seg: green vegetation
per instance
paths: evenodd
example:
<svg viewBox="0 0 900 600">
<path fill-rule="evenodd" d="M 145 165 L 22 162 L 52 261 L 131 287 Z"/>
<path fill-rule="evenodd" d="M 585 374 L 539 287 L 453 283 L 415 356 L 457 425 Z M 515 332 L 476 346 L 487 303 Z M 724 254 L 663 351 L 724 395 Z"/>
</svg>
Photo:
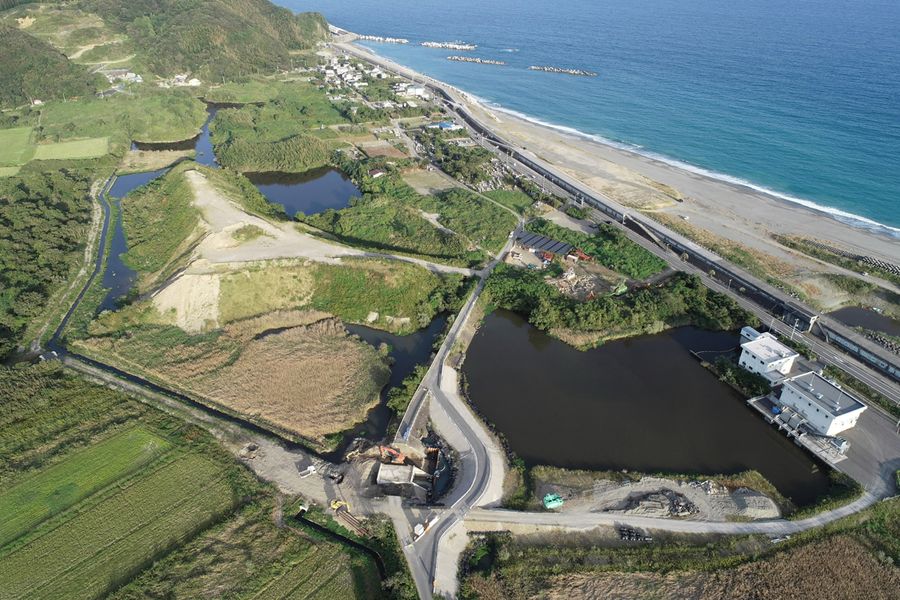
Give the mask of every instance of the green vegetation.
<svg viewBox="0 0 900 600">
<path fill-rule="evenodd" d="M 472 266 L 482 263 L 485 257 L 483 252 L 469 250 L 466 243 L 457 235 L 437 228 L 422 216 L 420 210 L 387 197 L 368 195 L 361 199 L 355 200 L 350 207 L 336 211 L 330 209 L 318 214 L 306 216 L 296 215 L 300 220 L 309 225 L 334 236 L 342 242 L 356 246 L 388 253 L 411 255 L 459 266 Z"/>
<path fill-rule="evenodd" d="M 157 273 L 188 250 L 185 244 L 197 227 L 200 216 L 199 211 L 192 205 L 193 193 L 184 173 L 192 167 L 192 163 L 183 163 L 163 176 L 132 192 L 122 201 L 123 225 L 129 250 L 122 258 L 130 268 L 143 273 Z"/>
<path fill-rule="evenodd" d="M 400 385 L 391 389 L 388 396 L 387 405 L 397 415 L 403 415 L 412 399 L 422 379 L 428 370 L 428 365 L 421 365 L 416 366 L 414 371 L 403 380 Z"/>
<path fill-rule="evenodd" d="M 606 224 L 599 224 L 597 233 L 593 236 L 565 228 L 543 219 L 536 219 L 527 224 L 526 229 L 559 241 L 570 243 L 608 268 L 635 279 L 644 279 L 663 271 L 667 265 L 664 261 L 630 240 L 616 227 Z"/>
<path fill-rule="evenodd" d="M 321 15 L 310 13 L 295 14 L 290 10 L 278 7 L 265 0 L 198 0 L 186 3 L 178 0 L 135 0 L 125 3 L 114 0 L 84 0 L 80 7 L 102 17 L 113 31 L 127 35 L 143 62 L 155 74 L 166 76 L 184 72 L 192 72 L 203 79 L 218 80 L 249 75 L 260 70 L 269 72 L 290 67 L 292 51 L 309 49 L 327 36 L 327 26 Z"/>
<path fill-rule="evenodd" d="M 234 492 L 224 478 L 222 466 L 197 455 L 189 454 L 143 477 L 124 489 L 116 488 L 95 503 L 67 519 L 64 525 L 45 532 L 28 544 L 4 553 L 0 566 L 0 588 L 16 597 L 28 594 L 43 597 L 91 598 L 102 595 L 112 586 L 157 558 L 166 549 L 205 526 L 233 507 L 235 501 Z"/>
<path fill-rule="evenodd" d="M 733 330 L 747 323 L 755 323 L 756 319 L 725 296 L 712 291 L 705 287 L 696 276 L 679 273 L 654 288 L 637 289 L 616 297 L 607 296 L 580 303 L 565 296 L 545 282 L 541 272 L 499 264 L 487 282 L 484 296 L 489 305 L 515 311 L 527 316 L 531 324 L 543 330 L 560 334 L 562 329 L 575 335 L 587 334 L 576 346 L 591 345 L 603 340 L 656 331 L 661 327 L 691 324 L 708 329 Z"/>
<path fill-rule="evenodd" d="M 209 102 L 231 104 L 241 104 L 267 102 L 273 100 L 277 95 L 281 85 L 272 80 L 262 79 L 246 79 L 241 81 L 229 81 L 211 88 L 204 94 L 204 99 Z"/>
<path fill-rule="evenodd" d="M 485 192 L 484 195 L 501 204 L 510 208 L 520 214 L 524 214 L 533 205 L 533 200 L 526 194 L 519 190 L 510 190 L 498 189 Z"/>
<path fill-rule="evenodd" d="M 456 179 L 472 184 L 484 181 L 488 178 L 488 168 L 492 155 L 488 150 L 478 146 L 461 146 L 445 140 L 446 134 L 425 128 L 416 136 L 424 146 L 429 149 L 434 160 L 440 167 L 444 171 Z"/>
<path fill-rule="evenodd" d="M 205 432 L 103 386 L 92 384 L 65 371 L 58 362 L 0 369 L 0 539 L 0 589 L 17 597 L 100 598 L 112 593 L 115 598 L 272 596 L 270 585 L 291 580 L 318 598 L 381 598 L 374 564 L 365 556 L 296 523 L 273 522 L 273 512 L 282 505 L 272 490 L 251 476 Z M 390 528 L 378 527 L 376 547 L 390 561 L 389 548 L 380 546 Z M 24 518 L 35 522 L 25 534 L 9 544 L 10 531 L 25 529 Z M 405 578 L 402 553 L 398 562 L 391 561 L 393 578 Z M 232 507 L 240 505 L 244 507 L 229 516 Z"/>
<path fill-rule="evenodd" d="M 217 189 L 248 212 L 254 214 L 271 221 L 283 221 L 287 219 L 287 215 L 281 205 L 269 202 L 251 182 L 239 172 L 228 168 L 215 169 L 199 166 L 197 167 Z"/>
<path fill-rule="evenodd" d="M 314 136 L 298 134 L 280 141 L 252 141 L 240 138 L 234 138 L 225 143 L 216 145 L 216 154 L 221 164 L 245 172 L 258 172 L 275 171 L 292 173 L 303 172 L 327 163 L 331 150 L 328 144 Z"/>
<path fill-rule="evenodd" d="M 864 295 L 873 292 L 877 287 L 874 283 L 865 281 L 858 278 L 841 274 L 828 273 L 823 275 L 832 285 L 852 295 Z"/>
<path fill-rule="evenodd" d="M 900 286 L 900 276 L 891 272 L 869 264 L 831 252 L 814 244 L 809 240 L 800 237 L 792 236 L 772 235 L 776 241 L 788 247 L 808 255 L 859 273 L 870 273 Z"/>
<path fill-rule="evenodd" d="M 262 229 L 255 225 L 249 224 L 241 227 L 235 231 L 232 235 L 233 238 L 240 243 L 248 242 L 263 236 L 269 235 Z"/>
<path fill-rule="evenodd" d="M 105 98 L 86 98 L 76 102 L 52 103 L 40 108 L 40 127 L 38 131 L 42 140 L 58 142 L 68 138 L 97 137 L 109 136 L 115 153 L 125 152 L 132 140 L 143 142 L 173 142 L 191 138 L 197 134 L 207 117 L 204 104 L 185 90 L 167 90 L 143 89 L 135 95 L 119 94 Z M 38 112 L 35 106 L 28 114 L 32 115 Z"/>
<path fill-rule="evenodd" d="M 276 500 L 266 493 L 229 519 L 210 529 L 154 565 L 111 597 L 115 600 L 136 600 L 168 597 L 173 598 L 266 598 L 273 597 L 277 589 L 290 582 L 302 586 L 293 594 L 280 596 L 296 598 L 311 597 L 339 600 L 346 598 L 377 598 L 381 596 L 377 570 L 371 560 L 355 550 L 337 544 L 302 524 L 291 521 L 289 526 L 272 523 L 272 514 L 276 507 Z M 320 586 L 311 593 L 309 587 Z"/>
<path fill-rule="evenodd" d="M 216 154 L 222 164 L 242 171 L 263 172 L 268 171 L 301 172 L 329 163 L 333 146 L 313 134 L 313 129 L 325 125 L 343 123 L 344 119 L 330 103 L 324 93 L 308 83 L 298 82 L 285 83 L 269 82 L 270 90 L 276 97 L 262 106 L 252 105 L 220 110 L 211 125 Z"/>
<path fill-rule="evenodd" d="M 11 177 L 19 173 L 21 167 L 15 166 L 11 167 L 0 167 L 0 178 Z"/>
<path fill-rule="evenodd" d="M 82 140 L 68 141 L 50 144 L 42 144 L 35 147 L 34 160 L 49 160 L 82 159 L 97 158 L 103 156 L 108 153 L 109 141 L 107 137 L 91 138 Z"/>
<path fill-rule="evenodd" d="M 0 165 L 12 165 L 19 166 L 28 162 L 31 158 L 34 151 L 31 142 L 33 129 L 30 127 L 17 127 L 19 128 L 4 129 L 0 130 Z"/>
<path fill-rule="evenodd" d="M 85 68 L 70 62 L 65 56 L 46 43 L 16 28 L 0 24 L 0 45 L 4 50 L 4 56 L 0 64 L 0 107 L 7 108 L 29 103 L 34 100 L 44 101 L 92 95 L 98 88 L 103 80 L 99 75 L 91 75 Z"/>
<path fill-rule="evenodd" d="M 470 191 L 460 188 L 453 188 L 434 196 L 420 197 L 418 206 L 427 212 L 438 213 L 440 223 L 451 230 L 463 236 L 488 252 L 497 253 L 502 249 L 508 238 L 509 234 L 516 226 L 517 221 L 514 215 Z"/>
<path fill-rule="evenodd" d="M 20 341 L 28 324 L 42 315 L 47 307 L 49 299 L 63 287 L 79 266 L 91 220 L 90 175 L 81 169 L 68 168 L 44 173 L 24 170 L 17 176 L 0 180 L 0 359 L 7 357 Z"/>
<path fill-rule="evenodd" d="M 311 302 L 313 307 L 336 315 L 348 322 L 367 323 L 369 311 L 379 311 L 379 318 L 372 324 L 376 325 L 390 319 L 407 318 L 411 320 L 410 324 L 398 327 L 402 331 L 414 330 L 428 325 L 437 313 L 443 310 L 456 299 L 462 280 L 461 275 L 449 274 L 440 276 L 419 266 L 396 261 L 362 260 L 345 260 L 342 266 L 322 264 L 316 265 L 314 274 L 315 290 Z"/>
<path fill-rule="evenodd" d="M 851 375 L 833 366 L 826 366 L 824 370 L 824 375 L 829 378 L 841 384 L 849 387 L 869 401 L 875 403 L 894 417 L 900 419 L 900 405 L 885 397 Z"/>
<path fill-rule="evenodd" d="M 800 354 L 800 355 L 809 360 L 816 360 L 817 357 L 810 346 L 801 340 L 793 340 L 789 337 L 786 338 L 782 337 L 778 340 Z"/>
<path fill-rule="evenodd" d="M 171 445 L 165 440 L 142 429 L 133 428 L 71 455 L 66 459 L 6 489 L 0 496 L 0 547 L 14 540 L 54 515 L 67 509 L 109 485 L 140 469 L 165 452 Z"/>
<path fill-rule="evenodd" d="M 567 204 L 564 209 L 565 214 L 575 219 L 581 220 L 585 220 L 588 216 L 588 211 L 586 208 L 577 206 L 572 204 Z"/>
<path fill-rule="evenodd" d="M 756 373 L 752 373 L 734 363 L 733 360 L 724 357 L 720 357 L 710 366 L 718 376 L 720 380 L 728 384 L 738 390 L 748 398 L 752 398 L 768 394 L 771 388 L 769 381 L 761 375 Z"/>
</svg>

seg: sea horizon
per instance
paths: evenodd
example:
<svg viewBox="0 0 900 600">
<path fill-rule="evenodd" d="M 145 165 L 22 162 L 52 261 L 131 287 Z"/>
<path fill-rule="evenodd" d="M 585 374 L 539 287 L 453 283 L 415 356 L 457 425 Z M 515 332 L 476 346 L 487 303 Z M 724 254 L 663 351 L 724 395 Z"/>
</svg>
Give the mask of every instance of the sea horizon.
<svg viewBox="0 0 900 600">
<path fill-rule="evenodd" d="M 809 107 L 754 104 L 752 113 L 761 123 L 737 119 L 727 111 L 742 100 L 708 106 L 703 94 L 690 97 L 700 112 L 709 112 L 721 120 L 700 119 L 689 122 L 684 116 L 672 126 L 678 111 L 691 115 L 692 103 L 670 104 L 665 94 L 656 94 L 665 101 L 660 105 L 634 98 L 623 99 L 622 94 L 647 92 L 647 78 L 627 81 L 635 57 L 629 54 L 617 67 L 626 84 L 615 91 L 624 108 L 614 114 L 613 104 L 581 102 L 593 92 L 609 93 L 604 77 L 612 77 L 586 59 L 553 59 L 553 52 L 534 56 L 535 41 L 514 43 L 517 27 L 480 26 L 476 21 L 455 19 L 439 32 L 427 22 L 428 11 L 439 9 L 430 2 L 418 7 L 417 17 L 395 22 L 389 6 L 368 0 L 353 3 L 353 8 L 332 1 L 280 0 L 280 4 L 295 10 L 320 10 L 333 25 L 361 34 L 409 38 L 409 45 L 362 41 L 356 42 L 381 56 L 456 87 L 492 109 L 575 136 L 640 155 L 703 176 L 744 187 L 825 215 L 845 224 L 900 239 L 900 214 L 893 196 L 900 187 L 900 174 L 890 173 L 894 154 L 900 161 L 900 125 L 891 119 L 900 110 L 886 103 L 872 115 L 860 115 L 862 125 L 848 122 L 847 115 L 822 112 L 815 121 L 792 113 L 780 120 L 771 116 L 801 111 Z M 479 46 L 466 55 L 505 60 L 508 66 L 483 65 L 445 61 L 455 51 L 422 47 L 421 41 L 460 41 Z M 598 71 L 597 78 L 529 71 L 529 63 Z M 817 142 L 817 138 L 846 138 L 847 146 L 831 147 Z M 900 77 L 878 82 L 888 93 L 895 88 L 900 92 Z M 614 124 L 638 125 L 633 136 L 609 126 L 610 118 Z M 559 101 L 548 103 L 542 93 L 553 93 Z M 671 6 L 670 0 L 654 0 L 654 4 Z M 543 2 L 531 0 L 521 4 L 537 6 Z M 771 6 L 767 0 L 759 0 L 753 4 Z M 806 134 L 806 145 L 799 143 L 800 134 Z M 657 119 L 643 122 L 633 116 Z M 890 12 L 900 20 L 900 9 Z M 785 138 L 776 137 L 772 132 L 785 133 Z M 837 113 L 860 107 L 844 107 Z M 462 25 L 471 30 L 465 36 Z M 681 134 L 685 144 L 677 144 Z M 851 140 L 850 132 L 860 134 Z M 720 76 L 710 69 L 711 77 Z"/>
</svg>

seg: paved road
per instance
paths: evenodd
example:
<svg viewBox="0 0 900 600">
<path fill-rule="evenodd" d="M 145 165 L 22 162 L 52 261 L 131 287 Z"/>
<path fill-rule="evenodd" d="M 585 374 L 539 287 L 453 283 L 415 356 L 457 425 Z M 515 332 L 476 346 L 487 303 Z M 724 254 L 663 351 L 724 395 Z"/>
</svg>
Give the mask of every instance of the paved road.
<svg viewBox="0 0 900 600">
<path fill-rule="evenodd" d="M 604 513 L 580 513 L 524 512 L 501 509 L 488 509 L 476 508 L 469 512 L 465 520 L 468 527 L 474 530 L 511 525 L 526 525 L 550 529 L 559 528 L 585 531 L 601 526 L 625 526 L 656 531 L 703 534 L 712 533 L 736 535 L 756 534 L 779 535 L 793 534 L 824 525 L 862 510 L 878 502 L 879 498 L 872 494 L 866 493 L 850 504 L 802 520 L 792 521 L 781 519 L 746 522 L 717 522 L 669 519 Z"/>
<path fill-rule="evenodd" d="M 466 421 L 467 409 L 458 398 L 451 398 L 442 391 L 439 384 L 443 362 L 483 285 L 483 279 L 459 316 L 424 380 L 422 386 L 401 423 L 398 436 L 407 435 L 424 401 L 426 389 L 431 391 L 434 399 L 461 429 L 469 447 L 461 451 L 462 463 L 457 479 L 455 495 L 450 507 L 442 512 L 437 523 L 419 541 L 404 547 L 421 598 L 432 598 L 432 585 L 441 541 L 449 529 L 462 518 L 469 525 L 481 523 L 504 523 L 589 529 L 598 525 L 623 523 L 641 528 L 702 533 L 716 532 L 734 534 L 754 533 L 787 534 L 819 526 L 868 507 L 893 488 L 887 485 L 873 485 L 875 493 L 866 492 L 860 499 L 843 507 L 800 521 L 779 520 L 749 523 L 722 523 L 641 518 L 595 513 L 581 515 L 490 510 L 476 508 L 479 499 L 491 478 L 488 448 L 493 442 Z M 724 284 L 628 228 L 622 227 L 628 237 L 662 258 L 674 268 L 699 275 L 708 287 L 732 297 L 743 307 L 757 315 L 780 335 L 795 336 L 799 334 L 730 287 L 730 282 Z M 835 364 L 895 401 L 900 402 L 900 392 L 894 384 L 852 358 L 808 335 L 801 335 L 826 364 Z M 444 84 L 348 44 L 337 44 L 344 51 L 418 82 L 438 87 L 452 98 L 455 91 Z M 543 176 L 507 156 L 504 161 L 524 175 Z M 467 122 L 471 118 L 458 102 L 447 102 L 446 107 Z M 503 151 L 476 134 L 475 138 L 485 147 L 503 156 Z M 699 253 L 704 250 L 687 240 L 683 243 Z M 573 198 L 568 191 L 557 188 L 563 197 Z M 507 146 L 521 153 L 525 151 Z"/>
</svg>

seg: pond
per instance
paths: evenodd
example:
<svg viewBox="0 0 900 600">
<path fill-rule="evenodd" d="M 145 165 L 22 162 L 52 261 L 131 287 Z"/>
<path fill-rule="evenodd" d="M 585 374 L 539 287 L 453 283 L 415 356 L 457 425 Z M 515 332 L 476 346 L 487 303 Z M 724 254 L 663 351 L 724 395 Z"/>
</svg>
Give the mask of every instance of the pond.
<svg viewBox="0 0 900 600">
<path fill-rule="evenodd" d="M 387 344 L 390 349 L 389 354 L 392 360 L 390 378 L 381 393 L 380 403 L 370 411 L 365 422 L 360 424 L 347 434 L 341 446 L 328 456 L 337 459 L 341 458 L 349 444 L 355 437 L 362 437 L 369 440 L 381 440 L 385 437 L 389 423 L 393 417 L 393 411 L 386 404 L 390 389 L 400 385 L 405 378 L 413 372 L 417 365 L 428 363 L 432 353 L 434 341 L 443 330 L 448 318 L 446 314 L 440 314 L 434 318 L 427 327 L 405 336 L 398 335 L 360 325 L 346 324 L 346 328 L 352 334 L 356 335 L 364 341 L 377 348 L 382 344 Z"/>
<path fill-rule="evenodd" d="M 900 337 L 900 321 L 896 320 L 870 309 L 852 306 L 829 312 L 829 316 L 846 325 L 852 327 L 861 327 L 873 331 L 894 336 Z"/>
<path fill-rule="evenodd" d="M 245 173 L 245 175 L 269 201 L 283 206 L 288 216 L 293 217 L 300 212 L 309 215 L 319 213 L 329 209 L 339 210 L 348 206 L 353 198 L 361 196 L 361 192 L 346 174 L 334 168 L 324 167 L 296 174 L 275 172 L 265 173 Z"/>
<path fill-rule="evenodd" d="M 213 150 L 209 125 L 214 118 L 218 110 L 225 106 L 214 104 L 207 104 L 206 110 L 208 116 L 199 134 L 190 139 L 169 143 L 154 143 L 132 142 L 132 149 L 136 150 L 155 151 L 171 150 L 180 151 L 195 150 L 195 161 L 200 164 L 217 167 L 218 163 Z"/>
<path fill-rule="evenodd" d="M 127 296 L 136 279 L 136 272 L 129 268 L 122 260 L 122 255 L 126 253 L 128 249 L 122 223 L 121 199 L 136 188 L 143 186 L 164 174 L 166 169 L 156 171 L 118 176 L 107 194 L 109 203 L 115 210 L 115 220 L 109 224 L 112 226 L 112 234 L 105 272 L 103 272 L 102 287 L 108 290 L 98 308 L 98 312 L 117 309 L 123 298 Z"/>
<path fill-rule="evenodd" d="M 541 464 L 579 469 L 698 474 L 732 474 L 755 468 L 798 505 L 812 503 L 829 484 L 824 470 L 807 454 L 750 410 L 740 396 L 702 367 L 688 352 L 736 348 L 739 335 L 684 327 L 660 334 L 610 342 L 596 349 L 581 352 L 537 330 L 519 316 L 506 311 L 496 311 L 487 316 L 470 347 L 463 369 L 472 403 L 507 439 L 511 449 L 530 466 Z"/>
</svg>

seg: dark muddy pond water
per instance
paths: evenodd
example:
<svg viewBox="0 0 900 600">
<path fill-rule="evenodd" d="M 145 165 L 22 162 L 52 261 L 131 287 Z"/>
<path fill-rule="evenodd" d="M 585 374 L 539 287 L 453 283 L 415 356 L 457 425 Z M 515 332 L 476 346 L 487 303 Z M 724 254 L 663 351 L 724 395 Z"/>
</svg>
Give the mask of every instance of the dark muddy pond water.
<svg viewBox="0 0 900 600">
<path fill-rule="evenodd" d="M 900 337 L 900 321 L 896 320 L 870 309 L 858 307 L 846 307 L 830 313 L 828 315 L 850 327 L 862 327 L 874 331 L 894 336 Z"/>
<path fill-rule="evenodd" d="M 133 190 L 146 184 L 163 175 L 166 169 L 156 171 L 118 176 L 108 193 L 108 202 L 115 208 L 116 216 L 115 220 L 110 223 L 112 230 L 109 253 L 107 259 L 106 268 L 103 274 L 102 284 L 108 291 L 98 308 L 98 312 L 117 309 L 121 301 L 128 293 L 136 280 L 136 272 L 129 268 L 122 260 L 122 255 L 126 253 L 128 248 L 122 225 L 121 199 Z"/>
<path fill-rule="evenodd" d="M 607 343 L 598 349 L 582 352 L 544 334 L 510 311 L 497 311 L 487 316 L 468 352 L 463 369 L 472 403 L 507 439 L 512 450 L 530 465 L 545 464 L 562 467 L 601 470 L 606 469 L 699 474 L 731 474 L 755 468 L 798 505 L 809 504 L 827 488 L 827 475 L 812 458 L 750 410 L 739 395 L 708 373 L 688 351 L 721 350 L 737 346 L 738 334 L 705 331 L 685 326 L 662 334 Z"/>
<path fill-rule="evenodd" d="M 289 216 L 293 217 L 299 212 L 309 215 L 319 213 L 329 209 L 339 210 L 348 207 L 352 198 L 361 196 L 361 192 L 350 179 L 341 170 L 324 167 L 297 174 L 275 172 L 271 173 L 246 173 L 245 175 L 270 202 L 282 205 Z"/>
</svg>

